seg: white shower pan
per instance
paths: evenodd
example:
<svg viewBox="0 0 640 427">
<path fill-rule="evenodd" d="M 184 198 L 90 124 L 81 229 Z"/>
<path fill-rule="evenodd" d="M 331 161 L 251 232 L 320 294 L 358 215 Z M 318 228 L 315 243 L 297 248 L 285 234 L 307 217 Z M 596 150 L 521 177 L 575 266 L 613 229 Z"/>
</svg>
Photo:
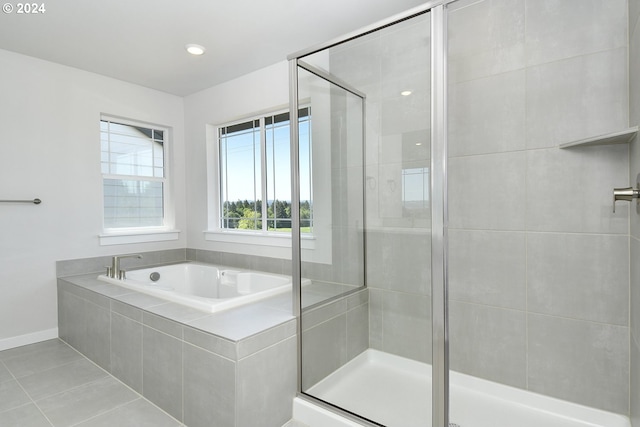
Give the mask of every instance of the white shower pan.
<svg viewBox="0 0 640 427">
<path fill-rule="evenodd" d="M 431 366 L 418 362 L 375 350 L 369 349 L 311 388 L 309 394 L 368 418 L 389 427 L 431 427 Z M 627 417 L 545 396 L 454 372 L 450 372 L 450 425 L 467 427 L 632 427 Z M 297 397 L 294 402 L 294 419 L 312 427 L 351 427 L 359 425 Z"/>
</svg>

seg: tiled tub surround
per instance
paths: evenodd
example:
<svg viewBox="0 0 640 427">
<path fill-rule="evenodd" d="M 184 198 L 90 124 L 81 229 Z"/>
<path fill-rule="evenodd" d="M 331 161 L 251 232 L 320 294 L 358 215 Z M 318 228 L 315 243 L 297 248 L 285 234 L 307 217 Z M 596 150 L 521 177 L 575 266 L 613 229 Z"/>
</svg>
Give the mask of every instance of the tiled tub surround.
<svg viewBox="0 0 640 427">
<path fill-rule="evenodd" d="M 189 427 L 210 426 L 281 426 L 291 418 L 291 403 L 296 391 L 296 352 L 295 321 L 291 314 L 290 296 L 281 296 L 215 314 L 206 313 L 100 281 L 92 274 L 58 278 L 59 329 L 61 338 L 97 364 Z"/>
</svg>

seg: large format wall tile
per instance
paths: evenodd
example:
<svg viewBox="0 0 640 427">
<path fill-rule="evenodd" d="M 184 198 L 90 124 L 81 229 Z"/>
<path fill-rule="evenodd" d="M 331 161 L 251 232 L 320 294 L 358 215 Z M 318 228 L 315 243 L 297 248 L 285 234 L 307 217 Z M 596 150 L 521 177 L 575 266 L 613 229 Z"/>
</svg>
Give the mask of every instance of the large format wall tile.
<svg viewBox="0 0 640 427">
<path fill-rule="evenodd" d="M 533 65 L 557 60 L 626 46 L 627 38 L 627 0 L 526 0 L 526 39 L 527 65 Z"/>
<path fill-rule="evenodd" d="M 112 312 L 111 319 L 111 373 L 123 382 L 139 393 L 142 393 L 142 366 L 143 362 L 142 351 L 142 342 L 143 328 L 142 324 L 128 318 Z"/>
<path fill-rule="evenodd" d="M 630 365 L 631 370 L 630 385 L 630 416 L 633 427 L 640 426 L 640 349 L 638 346 L 638 341 L 631 339 L 631 349 L 630 354 L 631 358 Z"/>
<path fill-rule="evenodd" d="M 456 230 L 452 229 L 448 231 L 449 241 L 449 299 L 482 304 L 524 310 L 526 303 L 526 255 L 525 232 L 505 232 L 465 230 Z"/>
<path fill-rule="evenodd" d="M 284 425 L 291 417 L 291 403 L 296 394 L 297 382 L 297 373 L 295 369 L 297 358 L 297 341 L 295 337 L 291 337 L 279 343 L 238 361 L 238 375 L 236 396 L 238 407 L 243 409 L 238 411 L 236 427 L 252 427 L 260 425 L 279 426 Z"/>
<path fill-rule="evenodd" d="M 640 240 L 634 237 L 630 237 L 630 259 L 634 261 L 630 263 L 630 320 L 631 332 L 637 343 L 640 343 L 640 266 L 638 262 L 640 259 Z"/>
<path fill-rule="evenodd" d="M 236 390 L 235 377 L 236 367 L 234 362 L 217 355 L 188 344 L 184 344 L 184 423 L 190 427 L 225 426 L 235 426 Z"/>
<path fill-rule="evenodd" d="M 156 404 L 178 420 L 183 420 L 183 409 L 182 400 L 175 398 L 182 395 L 183 385 L 182 371 L 183 361 L 182 344 L 180 340 L 145 326 L 143 330 L 143 395 L 152 402 Z"/>
<path fill-rule="evenodd" d="M 422 230 L 416 231 L 388 229 L 371 231 L 367 233 L 367 280 L 368 286 L 378 288 L 426 295 L 430 295 L 431 271 L 430 251 L 431 247 L 430 234 Z"/>
<path fill-rule="evenodd" d="M 457 371 L 509 385 L 519 387 L 526 387 L 526 313 L 522 311 L 505 309 L 452 301 L 450 305 L 450 366 L 452 370 Z"/>
<path fill-rule="evenodd" d="M 449 109 L 448 114 L 449 126 L 448 130 L 449 156 L 457 156 L 521 150 L 525 148 L 525 70 L 520 70 L 451 85 L 449 92 Z"/>
<path fill-rule="evenodd" d="M 543 315 L 528 314 L 528 387 L 532 391 L 594 407 L 622 414 L 628 413 L 629 405 L 629 332 L 627 327 L 617 326 L 555 317 Z"/>
<path fill-rule="evenodd" d="M 626 129 L 628 124 L 627 51 L 623 48 L 590 54 L 527 68 L 526 99 L 526 128 L 527 148 L 540 148 L 551 147 L 564 143 Z"/>
<path fill-rule="evenodd" d="M 306 390 L 343 365 L 347 361 L 346 330 L 346 314 L 342 314 L 338 316 L 310 328 L 302 332 L 302 389 Z"/>
<path fill-rule="evenodd" d="M 428 296 L 386 291 L 384 295 L 383 308 L 384 306 L 382 335 L 383 341 L 383 350 L 390 353 L 428 363 L 431 359 L 431 298 Z"/>
<path fill-rule="evenodd" d="M 452 82 L 464 81 L 523 68 L 525 63 L 525 45 L 524 40 L 525 18 L 525 0 L 511 0 L 507 1 L 462 1 L 453 3 L 450 7 L 451 11 L 448 22 L 448 37 L 449 77 Z"/>
<path fill-rule="evenodd" d="M 614 146 L 562 149 L 531 150 L 527 152 L 527 160 L 526 199 L 519 200 L 527 207 L 527 230 L 536 231 L 582 232 L 589 233 L 616 233 L 625 234 L 628 229 L 628 210 L 621 201 L 617 205 L 616 213 L 612 211 L 612 188 L 626 186 L 628 165 L 627 147 L 623 145 Z"/>
<path fill-rule="evenodd" d="M 527 281 L 528 285 L 527 302 L 529 311 L 539 313 L 625 326 L 628 326 L 629 312 L 628 294 L 629 286 L 629 238 L 625 236 L 542 233 L 529 233 L 527 237 Z"/>
<path fill-rule="evenodd" d="M 484 229 L 491 230 L 523 230 L 525 223 L 525 204 L 522 192 L 525 187 L 525 152 L 520 152 L 503 153 L 453 158 L 449 159 L 449 227 L 454 228 Z"/>
</svg>

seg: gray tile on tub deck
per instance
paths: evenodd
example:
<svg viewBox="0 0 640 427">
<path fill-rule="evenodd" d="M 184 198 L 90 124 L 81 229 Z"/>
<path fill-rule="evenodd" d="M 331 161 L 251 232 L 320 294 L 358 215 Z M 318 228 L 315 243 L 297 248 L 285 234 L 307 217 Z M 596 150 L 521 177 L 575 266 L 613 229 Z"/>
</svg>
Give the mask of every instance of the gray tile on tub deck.
<svg viewBox="0 0 640 427">
<path fill-rule="evenodd" d="M 86 359 L 82 358 L 73 362 L 24 377 L 18 379 L 19 383 L 27 393 L 34 400 L 38 400 L 97 380 L 108 376 L 108 373 L 98 367 Z"/>
<path fill-rule="evenodd" d="M 10 427 L 14 426 L 35 427 L 51 427 L 51 423 L 47 420 L 35 404 L 31 403 L 6 411 L 0 411 L 0 425 Z"/>
<path fill-rule="evenodd" d="M 112 377 L 108 377 L 35 402 L 48 419 L 57 427 L 64 427 L 71 426 L 139 398 L 137 394 Z"/>
<path fill-rule="evenodd" d="M 296 334 L 296 321 L 294 319 L 264 331 L 242 340 L 237 343 L 237 356 L 239 360 L 261 350 L 284 340 Z"/>
<path fill-rule="evenodd" d="M 629 320 L 629 236 L 546 233 L 529 233 L 527 239 L 527 304 L 530 312 L 540 313 L 626 326 Z"/>
<path fill-rule="evenodd" d="M 143 327 L 141 323 L 135 321 L 115 313 L 111 314 L 111 374 L 139 393 L 142 393 L 142 331 Z"/>
<path fill-rule="evenodd" d="M 235 399 L 236 391 L 236 363 L 227 359 L 185 343 L 184 348 L 184 423 L 190 427 L 229 426 L 235 426 L 236 403 Z M 216 387 L 211 387 L 211 384 L 216 384 Z"/>
<path fill-rule="evenodd" d="M 0 383 L 0 412 L 21 406 L 31 401 L 27 394 L 25 393 L 16 380 L 11 380 Z"/>
<path fill-rule="evenodd" d="M 562 318 L 544 315 L 528 314 L 528 387 L 531 391 L 609 411 L 624 414 L 628 413 L 629 405 L 629 332 L 627 327 Z"/>
<path fill-rule="evenodd" d="M 126 304 L 116 300 L 111 300 L 110 305 L 112 313 L 114 312 L 138 322 L 142 322 L 142 310 L 133 306 L 129 304 Z"/>
<path fill-rule="evenodd" d="M 265 426 L 280 427 L 292 418 L 292 407 L 291 403 L 296 394 L 297 374 L 293 368 L 296 364 L 297 354 L 296 350 L 297 346 L 295 337 L 291 337 L 239 361 L 237 366 L 238 374 L 236 398 L 237 402 L 237 427 L 244 427 Z"/>
<path fill-rule="evenodd" d="M 55 339 L 10 350 L 2 353 L 3 362 L 9 371 L 17 378 L 40 372 L 78 360 L 82 359 L 82 355 L 61 341 Z M 11 355 L 8 359 L 3 357 Z"/>
<path fill-rule="evenodd" d="M 181 323 L 171 320 L 165 318 L 145 311 L 143 314 L 143 324 L 152 328 L 179 339 L 183 339 L 183 326 Z"/>
<path fill-rule="evenodd" d="M 182 369 L 183 363 L 182 341 L 148 327 L 144 325 L 143 332 L 143 396 L 164 409 L 168 413 L 177 419 L 182 421 L 183 413 L 182 397 L 183 385 Z"/>
<path fill-rule="evenodd" d="M 138 399 L 131 402 L 83 422 L 76 426 L 78 427 L 180 427 L 182 424 L 159 409 L 155 406 L 144 399 Z"/>
<path fill-rule="evenodd" d="M 184 341 L 206 350 L 210 352 L 218 354 L 231 360 L 237 360 L 236 342 L 208 333 L 207 333 L 191 327 L 185 326 L 184 329 Z"/>
</svg>

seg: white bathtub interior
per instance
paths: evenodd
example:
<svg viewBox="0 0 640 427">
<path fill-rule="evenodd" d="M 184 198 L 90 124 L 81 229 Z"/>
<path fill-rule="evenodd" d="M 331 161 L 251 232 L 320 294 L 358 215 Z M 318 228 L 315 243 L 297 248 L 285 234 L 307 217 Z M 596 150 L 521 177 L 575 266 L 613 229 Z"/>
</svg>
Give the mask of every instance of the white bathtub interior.
<svg viewBox="0 0 640 427">
<path fill-rule="evenodd" d="M 350 410 L 360 415 L 389 427 L 427 427 L 431 425 L 431 365 L 376 350 L 368 349 L 310 389 L 309 393 L 320 399 Z M 632 427 L 627 417 L 545 396 L 455 372 L 450 372 L 450 424 L 465 427 Z M 348 427 L 360 425 L 297 397 L 294 403 L 294 419 L 314 427 Z"/>
<path fill-rule="evenodd" d="M 291 277 L 282 275 L 235 269 L 219 266 L 189 262 L 127 271 L 125 279 L 112 278 L 102 274 L 97 279 L 110 283 L 194 308 L 209 312 L 217 312 L 242 305 L 279 294 L 291 291 Z"/>
</svg>

